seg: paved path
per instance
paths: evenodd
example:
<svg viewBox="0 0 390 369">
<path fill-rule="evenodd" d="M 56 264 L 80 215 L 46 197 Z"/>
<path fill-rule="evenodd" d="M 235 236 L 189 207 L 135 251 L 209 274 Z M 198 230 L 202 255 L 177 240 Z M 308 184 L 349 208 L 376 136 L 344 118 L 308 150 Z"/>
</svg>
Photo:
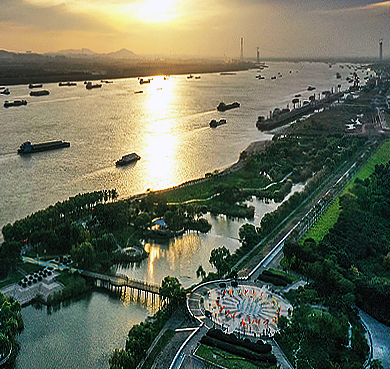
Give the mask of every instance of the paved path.
<svg viewBox="0 0 390 369">
<path fill-rule="evenodd" d="M 379 322 L 375 319 L 363 311 L 359 309 L 359 314 L 363 322 L 368 329 L 371 337 L 372 343 L 372 351 L 373 359 L 377 359 L 381 360 L 382 364 L 385 369 L 390 369 L 390 328 Z"/>
</svg>

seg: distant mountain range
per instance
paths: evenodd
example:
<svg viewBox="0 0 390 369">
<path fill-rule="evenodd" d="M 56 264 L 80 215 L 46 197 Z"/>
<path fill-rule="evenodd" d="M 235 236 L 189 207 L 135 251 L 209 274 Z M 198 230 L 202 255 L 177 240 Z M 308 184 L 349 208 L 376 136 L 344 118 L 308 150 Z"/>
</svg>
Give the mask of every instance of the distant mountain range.
<svg viewBox="0 0 390 369">
<path fill-rule="evenodd" d="M 118 51 L 104 54 L 97 53 L 87 48 L 83 48 L 81 49 L 70 49 L 62 50 L 52 53 L 47 53 L 44 55 L 55 56 L 64 56 L 72 58 L 87 57 L 107 57 L 117 59 L 133 59 L 138 57 L 135 53 L 124 48 Z"/>
</svg>

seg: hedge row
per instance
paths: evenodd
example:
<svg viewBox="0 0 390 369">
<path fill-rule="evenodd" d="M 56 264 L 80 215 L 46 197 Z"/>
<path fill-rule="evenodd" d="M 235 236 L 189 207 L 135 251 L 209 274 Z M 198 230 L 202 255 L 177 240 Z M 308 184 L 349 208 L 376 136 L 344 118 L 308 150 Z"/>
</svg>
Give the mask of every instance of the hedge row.
<svg viewBox="0 0 390 369">
<path fill-rule="evenodd" d="M 275 273 L 269 270 L 265 270 L 261 273 L 264 275 L 270 276 L 272 277 L 276 277 L 283 280 L 289 284 L 291 284 L 293 282 L 291 278 L 286 275 L 283 275 Z"/>
<path fill-rule="evenodd" d="M 255 352 L 259 354 L 266 354 L 272 352 L 272 346 L 263 342 L 262 340 L 259 340 L 255 343 L 246 338 L 246 339 L 242 340 L 238 339 L 234 334 L 227 334 L 223 333 L 220 329 L 211 329 L 207 332 L 207 336 L 208 336 L 217 340 L 231 344 L 236 346 L 240 346 Z"/>
<path fill-rule="evenodd" d="M 288 283 L 284 280 L 280 278 L 279 277 L 266 275 L 262 273 L 258 276 L 258 280 L 262 281 L 263 282 L 274 284 L 276 286 L 286 287 L 289 283 Z"/>
<path fill-rule="evenodd" d="M 207 336 L 203 336 L 200 341 L 201 343 L 211 347 L 215 347 L 232 354 L 239 356 L 257 363 L 266 362 L 273 364 L 277 363 L 276 357 L 272 353 L 264 354 L 259 354 L 241 347 L 229 343 L 223 342 L 211 337 Z"/>
</svg>

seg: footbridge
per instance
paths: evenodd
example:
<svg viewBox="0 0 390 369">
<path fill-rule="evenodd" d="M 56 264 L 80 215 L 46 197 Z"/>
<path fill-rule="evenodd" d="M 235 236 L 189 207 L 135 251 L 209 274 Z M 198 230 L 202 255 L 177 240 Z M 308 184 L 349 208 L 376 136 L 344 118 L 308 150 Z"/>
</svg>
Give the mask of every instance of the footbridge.
<svg viewBox="0 0 390 369">
<path fill-rule="evenodd" d="M 121 274 L 113 276 L 86 271 L 81 272 L 81 274 L 87 281 L 92 282 L 94 286 L 104 288 L 116 293 L 120 293 L 121 294 L 128 289 L 134 292 L 137 292 L 139 298 L 143 292 L 146 300 L 150 295 L 153 301 L 157 295 L 159 297 L 159 291 L 160 287 L 159 285 L 138 280 L 130 279 L 127 275 Z"/>
</svg>

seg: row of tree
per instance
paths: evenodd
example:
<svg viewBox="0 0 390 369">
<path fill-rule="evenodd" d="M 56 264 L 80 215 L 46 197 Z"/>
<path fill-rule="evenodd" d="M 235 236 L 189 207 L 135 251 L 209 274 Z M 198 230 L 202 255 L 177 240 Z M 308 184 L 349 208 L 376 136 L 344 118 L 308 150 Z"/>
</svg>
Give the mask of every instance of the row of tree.
<svg viewBox="0 0 390 369">
<path fill-rule="evenodd" d="M 306 275 L 314 281 L 317 290 L 324 299 L 335 301 L 340 306 L 348 306 L 356 304 L 386 324 L 390 324 L 390 307 L 382 302 L 390 299 L 390 226 L 388 222 L 390 201 L 390 163 L 383 165 L 377 165 L 373 174 L 364 181 L 356 180 L 351 191 L 340 198 L 341 213 L 337 222 L 334 226 L 318 245 L 313 239 L 306 239 L 303 244 L 291 241 L 285 243 L 284 254 L 289 267 Z"/>
</svg>

